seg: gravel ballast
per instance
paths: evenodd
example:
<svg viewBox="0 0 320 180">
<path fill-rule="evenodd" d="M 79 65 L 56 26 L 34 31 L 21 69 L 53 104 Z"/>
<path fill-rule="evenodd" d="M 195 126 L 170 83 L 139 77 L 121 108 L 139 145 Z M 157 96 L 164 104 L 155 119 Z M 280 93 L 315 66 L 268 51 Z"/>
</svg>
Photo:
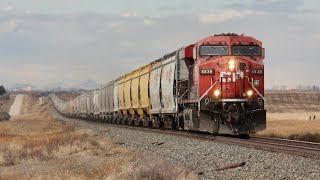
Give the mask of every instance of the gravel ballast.
<svg viewBox="0 0 320 180">
<path fill-rule="evenodd" d="M 161 155 L 175 163 L 182 164 L 198 173 L 200 179 L 320 179 L 320 160 L 291 155 L 290 154 L 278 153 L 231 145 L 214 142 L 210 141 L 206 141 L 189 138 L 142 131 L 111 126 L 107 124 L 97 123 L 80 120 L 75 120 L 63 117 L 54 110 L 52 110 L 56 117 L 70 124 L 74 124 L 77 129 L 88 128 L 95 130 L 98 133 L 102 133 L 106 136 L 114 139 L 125 147 L 150 152 Z M 245 165 L 240 167 L 218 171 L 215 170 L 220 168 L 245 162 Z"/>
</svg>

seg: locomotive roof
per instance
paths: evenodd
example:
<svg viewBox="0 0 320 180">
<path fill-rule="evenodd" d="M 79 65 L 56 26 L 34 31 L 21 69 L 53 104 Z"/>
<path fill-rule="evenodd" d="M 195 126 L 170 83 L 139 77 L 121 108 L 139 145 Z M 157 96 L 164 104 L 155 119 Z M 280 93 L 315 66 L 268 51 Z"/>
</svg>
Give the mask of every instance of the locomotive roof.
<svg viewBox="0 0 320 180">
<path fill-rule="evenodd" d="M 216 34 L 205 38 L 197 42 L 197 44 L 202 44 L 215 43 L 219 42 L 223 44 L 224 43 L 231 44 L 236 44 L 242 42 L 250 43 L 254 43 L 260 46 L 262 46 L 262 42 L 250 36 L 247 36 L 243 34 L 229 33 L 224 33 L 220 34 Z"/>
</svg>

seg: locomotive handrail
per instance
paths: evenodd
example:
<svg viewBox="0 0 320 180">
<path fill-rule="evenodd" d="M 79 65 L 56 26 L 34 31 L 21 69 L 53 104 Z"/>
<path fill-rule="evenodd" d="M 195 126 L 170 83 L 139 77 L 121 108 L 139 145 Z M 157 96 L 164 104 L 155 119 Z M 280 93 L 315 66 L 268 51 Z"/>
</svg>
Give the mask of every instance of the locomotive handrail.
<svg viewBox="0 0 320 180">
<path fill-rule="evenodd" d="M 178 98 L 179 100 L 183 98 L 182 97 L 188 92 L 188 89 Z"/>
</svg>

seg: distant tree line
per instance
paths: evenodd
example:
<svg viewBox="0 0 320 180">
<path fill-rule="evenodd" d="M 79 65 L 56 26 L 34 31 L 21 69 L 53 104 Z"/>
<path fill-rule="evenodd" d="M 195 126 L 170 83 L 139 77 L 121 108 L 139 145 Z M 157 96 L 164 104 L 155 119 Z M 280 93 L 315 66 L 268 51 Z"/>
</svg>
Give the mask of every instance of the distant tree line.
<svg viewBox="0 0 320 180">
<path fill-rule="evenodd" d="M 319 91 L 320 90 L 320 86 L 318 85 L 299 85 L 295 88 L 298 90 L 308 90 Z"/>
<path fill-rule="evenodd" d="M 285 85 L 276 85 L 274 86 L 270 89 L 275 90 L 301 90 L 316 91 L 320 91 L 320 85 L 297 85 L 296 87 L 292 87 Z"/>
</svg>

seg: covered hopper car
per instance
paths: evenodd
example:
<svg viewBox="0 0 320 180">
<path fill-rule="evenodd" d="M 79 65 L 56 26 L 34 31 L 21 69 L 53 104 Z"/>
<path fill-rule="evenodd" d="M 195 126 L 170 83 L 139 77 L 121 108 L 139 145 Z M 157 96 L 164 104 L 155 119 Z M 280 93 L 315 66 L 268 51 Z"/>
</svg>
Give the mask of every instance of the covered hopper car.
<svg viewBox="0 0 320 180">
<path fill-rule="evenodd" d="M 233 34 L 220 34 L 207 37 L 193 44 L 179 49 L 160 58 L 105 85 L 91 92 L 82 95 L 68 102 L 61 101 L 56 96 L 52 96 L 56 108 L 62 113 L 69 116 L 88 120 L 167 129 L 186 130 L 206 132 L 214 134 L 249 134 L 266 129 L 266 116 L 264 92 L 264 66 L 263 61 L 265 52 L 261 42 L 248 36 Z"/>
</svg>

